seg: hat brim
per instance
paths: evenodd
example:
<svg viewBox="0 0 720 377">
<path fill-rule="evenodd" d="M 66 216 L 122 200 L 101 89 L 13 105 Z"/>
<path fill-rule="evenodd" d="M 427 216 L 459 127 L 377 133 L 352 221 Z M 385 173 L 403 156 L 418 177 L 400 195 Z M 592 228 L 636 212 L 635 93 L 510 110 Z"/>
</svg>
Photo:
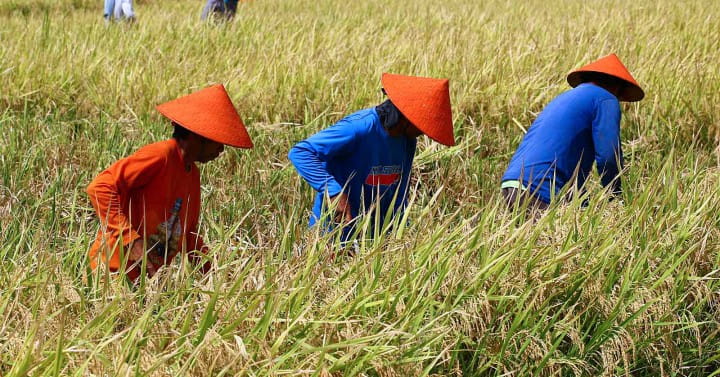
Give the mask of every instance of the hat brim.
<svg viewBox="0 0 720 377">
<path fill-rule="evenodd" d="M 254 145 L 248 135 L 247 139 L 243 140 L 231 140 L 223 138 L 209 132 L 203 131 L 205 130 L 190 127 L 186 125 L 182 122 L 166 113 L 158 106 L 156 106 L 156 110 L 162 114 L 166 118 L 172 122 L 177 124 L 181 126 L 191 132 L 212 141 L 228 146 L 239 148 L 252 149 Z M 242 130 L 243 134 L 247 134 L 248 131 Z"/>
<path fill-rule="evenodd" d="M 408 76 L 384 73 L 381 79 L 384 91 L 392 102 L 409 122 L 425 135 L 439 143 L 448 146 L 455 146 L 449 90 L 449 81 L 445 79 L 437 79 L 424 77 Z"/>
<path fill-rule="evenodd" d="M 603 72 L 587 70 L 580 71 L 575 71 L 568 74 L 567 79 L 568 84 L 573 88 L 585 82 L 582 74 L 585 72 L 593 72 L 613 77 L 624 82 L 625 86 L 618 97 L 619 101 L 630 102 L 634 102 L 642 100 L 645 95 L 644 91 L 638 86 L 620 77 Z"/>
<path fill-rule="evenodd" d="M 223 85 L 218 84 L 162 104 L 157 105 L 156 109 L 167 118 L 194 133 L 212 141 L 233 147 L 244 148 L 252 148 L 253 144 L 241 119 Z"/>
</svg>

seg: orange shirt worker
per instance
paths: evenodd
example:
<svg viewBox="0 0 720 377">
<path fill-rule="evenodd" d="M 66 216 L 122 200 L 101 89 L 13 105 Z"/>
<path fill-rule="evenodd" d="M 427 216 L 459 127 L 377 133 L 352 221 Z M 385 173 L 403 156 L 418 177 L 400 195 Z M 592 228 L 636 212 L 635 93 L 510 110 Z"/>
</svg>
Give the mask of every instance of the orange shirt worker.
<svg viewBox="0 0 720 377">
<path fill-rule="evenodd" d="M 241 119 L 222 84 L 216 85 L 157 106 L 157 110 L 171 121 L 174 128 L 173 138 L 145 146 L 130 156 L 116 162 L 97 176 L 87 188 L 87 192 L 100 220 L 101 226 L 96 239 L 89 251 L 90 264 L 93 269 L 103 263 L 113 272 L 124 270 L 129 278 L 135 280 L 141 275 L 141 263 L 146 255 L 146 271 L 151 277 L 163 265 L 169 263 L 179 252 L 187 252 L 190 260 L 196 263 L 202 260 L 198 252 L 204 253 L 208 250 L 197 231 L 200 207 L 200 176 L 196 163 L 206 163 L 219 157 L 226 145 L 242 148 L 252 148 L 253 144 Z M 206 262 L 203 267 L 206 271 L 211 265 Z"/>
</svg>

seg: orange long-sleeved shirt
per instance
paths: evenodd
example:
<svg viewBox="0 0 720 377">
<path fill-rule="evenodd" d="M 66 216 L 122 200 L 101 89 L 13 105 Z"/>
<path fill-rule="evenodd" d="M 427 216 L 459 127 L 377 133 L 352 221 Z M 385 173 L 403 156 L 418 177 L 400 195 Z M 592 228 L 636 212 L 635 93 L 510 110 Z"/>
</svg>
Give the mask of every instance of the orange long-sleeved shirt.
<svg viewBox="0 0 720 377">
<path fill-rule="evenodd" d="M 199 170 L 193 162 L 190 172 L 186 170 L 180 148 L 175 139 L 170 139 L 145 146 L 132 155 L 116 162 L 97 176 L 86 189 L 92 204 L 100 219 L 101 226 L 96 239 L 89 251 L 91 268 L 95 269 L 102 260 L 112 271 L 118 271 L 122 265 L 120 247 L 125 245 L 124 258 L 129 258 L 128 244 L 136 240 L 146 240 L 147 245 L 151 244 L 149 237 L 158 232 L 158 225 L 166 221 L 170 214 L 176 199 L 181 198 L 182 204 L 178 219 L 181 231 L 176 251 L 188 251 L 199 250 L 204 252 L 204 242 L 197 232 L 200 207 L 200 185 Z M 128 277 L 135 278 L 139 273 L 139 268 L 128 272 Z M 128 259 L 128 267 L 134 260 Z M 174 253 L 168 260 L 172 260 Z"/>
</svg>

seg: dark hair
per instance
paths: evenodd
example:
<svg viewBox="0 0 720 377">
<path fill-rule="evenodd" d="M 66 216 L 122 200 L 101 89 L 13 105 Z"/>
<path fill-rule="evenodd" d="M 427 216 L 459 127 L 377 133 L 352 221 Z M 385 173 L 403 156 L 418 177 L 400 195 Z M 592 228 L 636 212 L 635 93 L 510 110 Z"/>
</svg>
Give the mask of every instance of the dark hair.
<svg viewBox="0 0 720 377">
<path fill-rule="evenodd" d="M 616 86 L 621 88 L 627 86 L 628 84 L 625 80 L 606 74 L 598 72 L 582 72 L 580 78 L 582 82 L 594 82 L 602 86 L 609 86 L 613 87 Z"/>
<path fill-rule="evenodd" d="M 192 132 L 188 130 L 177 123 L 172 121 L 172 125 L 174 129 L 173 132 L 172 137 L 178 140 L 183 140 L 187 138 L 190 134 Z"/>
</svg>

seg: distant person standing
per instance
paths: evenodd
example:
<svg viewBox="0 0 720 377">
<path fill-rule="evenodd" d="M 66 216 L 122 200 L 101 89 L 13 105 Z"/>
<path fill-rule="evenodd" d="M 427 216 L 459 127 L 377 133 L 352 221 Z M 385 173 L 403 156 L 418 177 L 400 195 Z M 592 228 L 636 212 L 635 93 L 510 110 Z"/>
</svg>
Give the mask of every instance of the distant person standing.
<svg viewBox="0 0 720 377">
<path fill-rule="evenodd" d="M 105 0 L 104 5 L 104 17 L 107 22 L 109 22 L 114 19 L 115 20 L 122 20 L 135 21 L 135 12 L 134 12 L 132 0 Z"/>
<path fill-rule="evenodd" d="M 229 20 L 233 18 L 237 10 L 238 0 L 208 0 L 202 12 L 201 19 L 214 18 L 221 20 Z"/>
<path fill-rule="evenodd" d="M 559 95 L 548 104 L 531 125 L 510 162 L 501 182 L 502 193 L 508 205 L 513 208 L 517 204 L 526 205 L 530 209 L 546 210 L 552 200 L 568 182 L 575 181 L 577 190 L 581 192 L 595 162 L 602 185 L 610 188 L 614 196 L 621 195 L 621 182 L 619 174 L 623 166 L 620 136 L 621 107 L 618 101 L 639 102 L 644 96 L 644 92 L 616 55 L 611 54 L 570 73 L 566 79 L 573 88 Z"/>
</svg>

